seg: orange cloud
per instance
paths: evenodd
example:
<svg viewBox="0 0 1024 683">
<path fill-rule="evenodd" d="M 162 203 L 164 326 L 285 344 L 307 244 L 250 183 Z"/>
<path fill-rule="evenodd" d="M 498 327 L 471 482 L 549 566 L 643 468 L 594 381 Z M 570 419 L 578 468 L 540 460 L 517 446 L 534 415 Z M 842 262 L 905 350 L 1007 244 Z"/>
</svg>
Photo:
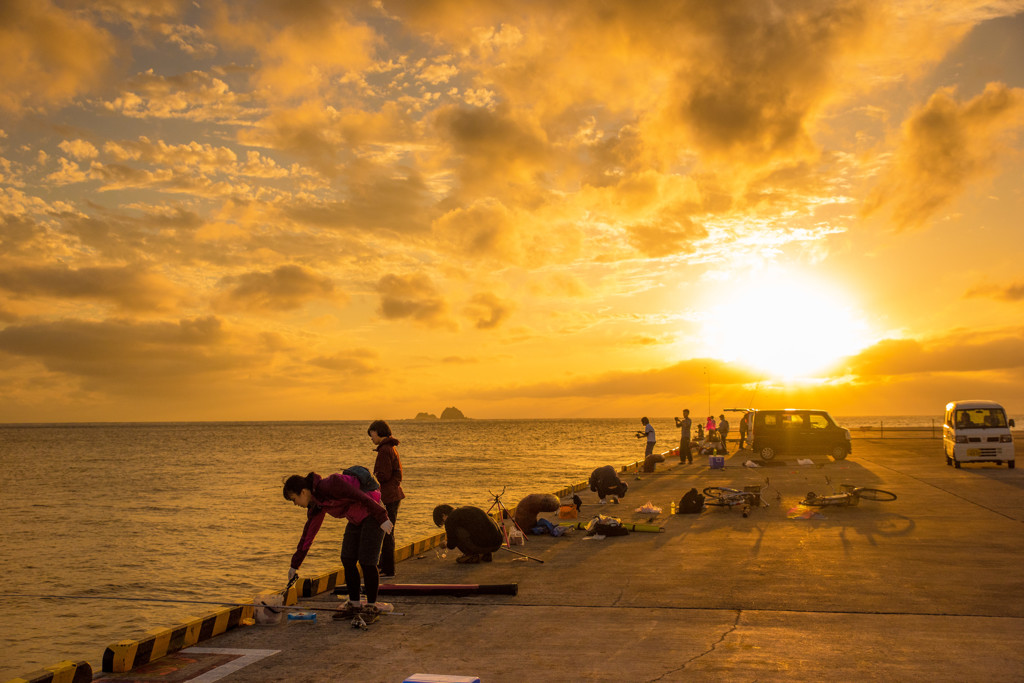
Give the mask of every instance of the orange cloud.
<svg viewBox="0 0 1024 683">
<path fill-rule="evenodd" d="M 999 144 L 1004 133 L 1024 128 L 1024 89 L 1007 87 L 1000 83 L 989 83 L 981 94 L 966 102 L 957 102 L 954 88 L 942 88 L 931 96 L 925 105 L 912 113 L 903 126 L 901 142 L 890 171 L 883 177 L 866 206 L 868 214 L 887 206 L 891 208 L 893 222 L 899 228 L 921 227 L 961 195 L 970 182 L 992 174 L 1004 149 Z"/>
<path fill-rule="evenodd" d="M 30 109 L 47 109 L 61 105 L 104 84 L 118 52 L 119 47 L 109 33 L 92 23 L 80 13 L 54 5 L 50 0 L 9 0 L 0 11 L 0 64 L 4 65 L 0 72 L 0 111 L 20 116 Z"/>
</svg>

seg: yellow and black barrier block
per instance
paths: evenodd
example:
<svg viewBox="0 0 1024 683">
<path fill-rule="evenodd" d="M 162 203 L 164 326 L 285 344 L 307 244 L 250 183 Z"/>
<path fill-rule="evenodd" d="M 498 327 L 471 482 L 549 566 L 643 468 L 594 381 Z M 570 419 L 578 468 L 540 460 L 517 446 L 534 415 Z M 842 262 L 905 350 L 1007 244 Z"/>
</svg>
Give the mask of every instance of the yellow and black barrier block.
<svg viewBox="0 0 1024 683">
<path fill-rule="evenodd" d="M 582 482 L 582 481 L 570 485 L 552 493 L 557 497 L 562 498 L 570 496 L 579 491 L 586 489 L 588 486 L 588 482 Z"/>
<path fill-rule="evenodd" d="M 325 592 L 332 591 L 338 584 L 340 578 L 343 584 L 343 569 L 340 568 L 317 577 L 307 578 L 302 580 L 302 597 L 311 597 Z"/>
<path fill-rule="evenodd" d="M 227 607 L 171 628 L 153 631 L 143 640 L 122 640 L 107 647 L 103 655 L 102 671 L 112 673 L 122 673 L 156 660 L 168 654 L 191 646 L 221 634 L 239 625 L 242 619 L 253 619 L 254 604 Z"/>
<path fill-rule="evenodd" d="M 91 665 L 85 661 L 62 661 L 57 664 L 40 669 L 23 676 L 10 679 L 5 683 L 90 683 L 93 679 L 93 673 Z"/>
</svg>

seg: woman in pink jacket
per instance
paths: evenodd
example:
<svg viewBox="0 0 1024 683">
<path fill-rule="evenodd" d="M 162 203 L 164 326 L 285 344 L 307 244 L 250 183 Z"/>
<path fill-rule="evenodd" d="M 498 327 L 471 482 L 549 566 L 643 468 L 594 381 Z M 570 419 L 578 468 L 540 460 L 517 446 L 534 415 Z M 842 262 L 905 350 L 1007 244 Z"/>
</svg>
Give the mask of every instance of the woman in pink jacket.
<svg viewBox="0 0 1024 683">
<path fill-rule="evenodd" d="M 305 476 L 293 475 L 286 480 L 283 490 L 284 498 L 307 510 L 307 519 L 297 548 L 292 557 L 288 575 L 290 581 L 297 575 L 297 571 L 307 554 L 326 515 L 347 519 L 342 543 L 341 556 L 349 598 L 348 602 L 341 606 L 336 618 L 350 617 L 359 610 L 374 615 L 394 609 L 390 604 L 377 602 L 379 579 L 377 567 L 384 535 L 394 528 L 380 499 L 380 490 L 366 492 L 361 489 L 359 479 L 353 475 L 338 473 L 325 477 L 312 472 Z M 360 568 L 367 595 L 367 604 L 364 609 L 360 607 Z"/>
</svg>

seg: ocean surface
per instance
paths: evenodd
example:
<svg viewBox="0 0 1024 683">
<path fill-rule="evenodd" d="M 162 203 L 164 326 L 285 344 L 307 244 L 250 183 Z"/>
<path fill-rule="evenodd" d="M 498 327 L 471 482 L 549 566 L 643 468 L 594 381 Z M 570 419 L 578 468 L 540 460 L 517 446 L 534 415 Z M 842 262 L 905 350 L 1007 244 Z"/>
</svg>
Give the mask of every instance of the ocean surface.
<svg viewBox="0 0 1024 683">
<path fill-rule="evenodd" d="M 285 476 L 313 471 L 327 475 L 359 463 L 371 469 L 376 454 L 366 431 L 369 421 L 317 422 L 138 423 L 0 425 L 0 571 L 5 580 L 0 593 L 0 681 L 67 659 L 89 661 L 98 672 L 106 645 L 216 610 L 214 605 L 162 603 L 157 599 L 250 602 L 254 593 L 267 588 L 284 588 L 290 559 L 305 520 L 305 512 L 284 500 L 281 491 Z M 498 492 L 509 508 L 529 493 L 554 491 L 588 478 L 595 466 L 629 464 L 643 457 L 644 444 L 633 436 L 641 426 L 637 418 L 609 419 L 388 421 L 399 443 L 406 493 L 395 528 L 399 546 L 438 532 L 430 517 L 435 504 L 474 505 L 488 510 Z M 344 522 L 328 517 L 299 573 L 304 577 L 337 569 Z M 845 427 L 932 427 L 934 416 L 836 417 Z M 658 452 L 678 445 L 679 433 L 671 417 L 651 419 L 659 440 Z"/>
</svg>

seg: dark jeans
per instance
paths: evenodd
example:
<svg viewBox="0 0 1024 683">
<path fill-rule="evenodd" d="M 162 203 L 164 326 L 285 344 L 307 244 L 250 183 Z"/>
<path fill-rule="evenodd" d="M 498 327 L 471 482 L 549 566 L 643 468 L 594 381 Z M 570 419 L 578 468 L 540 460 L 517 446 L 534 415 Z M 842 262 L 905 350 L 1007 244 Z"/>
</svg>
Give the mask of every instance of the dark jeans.
<svg viewBox="0 0 1024 683">
<path fill-rule="evenodd" d="M 376 602 L 379 585 L 379 576 L 377 565 L 380 555 L 384 532 L 377 521 L 371 517 L 367 517 L 360 525 L 349 522 L 346 526 L 342 543 L 341 556 L 349 599 L 354 602 L 358 602 L 360 598 L 360 568 L 362 571 L 362 581 L 365 586 L 368 602 Z"/>
<path fill-rule="evenodd" d="M 392 532 L 384 536 L 383 540 L 379 565 L 380 574 L 387 575 L 394 575 L 395 571 L 395 532 L 393 529 Z M 396 523 L 399 506 L 401 501 L 399 500 L 385 504 L 389 519 L 394 525 Z"/>
<path fill-rule="evenodd" d="M 692 452 L 690 447 L 691 443 L 689 434 L 684 434 L 681 438 L 679 450 L 679 458 L 681 463 L 689 461 L 692 464 Z"/>
</svg>

